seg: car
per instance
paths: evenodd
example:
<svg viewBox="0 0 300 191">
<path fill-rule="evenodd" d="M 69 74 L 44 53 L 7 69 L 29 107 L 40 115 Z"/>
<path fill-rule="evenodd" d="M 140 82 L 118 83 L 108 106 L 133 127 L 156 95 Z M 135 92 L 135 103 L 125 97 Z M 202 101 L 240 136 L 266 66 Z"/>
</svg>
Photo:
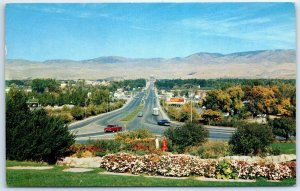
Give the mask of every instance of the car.
<svg viewBox="0 0 300 191">
<path fill-rule="evenodd" d="M 137 116 L 139 117 L 143 117 L 143 112 L 139 112 Z"/>
<path fill-rule="evenodd" d="M 165 126 L 170 126 L 171 123 L 169 123 L 171 122 L 165 119 L 161 119 L 163 120 L 159 120 L 157 123 L 158 125 Z"/>
<path fill-rule="evenodd" d="M 104 128 L 104 132 L 113 132 L 122 131 L 122 127 L 115 124 L 110 124 L 112 125 L 108 125 L 106 126 L 108 127 Z"/>
</svg>

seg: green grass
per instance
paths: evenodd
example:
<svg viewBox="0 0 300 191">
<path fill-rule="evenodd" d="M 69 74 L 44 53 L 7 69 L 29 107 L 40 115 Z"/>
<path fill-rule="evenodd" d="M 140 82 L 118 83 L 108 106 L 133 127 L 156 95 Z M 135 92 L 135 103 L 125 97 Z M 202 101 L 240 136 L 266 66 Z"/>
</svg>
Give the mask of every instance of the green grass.
<svg viewBox="0 0 300 191">
<path fill-rule="evenodd" d="M 142 104 L 140 105 L 132 112 L 122 119 L 121 120 L 121 121 L 128 122 L 134 119 L 141 110 L 142 112 L 144 105 Z"/>
<path fill-rule="evenodd" d="M 280 149 L 280 153 L 283 154 L 296 154 L 296 143 L 294 142 L 295 143 L 289 142 L 285 143 L 272 143 L 271 146 L 273 148 L 278 148 Z"/>
<path fill-rule="evenodd" d="M 278 182 L 270 182 L 263 179 L 260 179 L 255 182 L 229 182 L 207 181 L 201 181 L 193 179 L 193 177 L 186 179 L 181 180 L 173 179 L 151 178 L 140 176 L 130 176 L 108 175 L 100 174 L 98 173 L 105 170 L 98 168 L 91 172 L 78 173 L 66 172 L 61 171 L 68 167 L 54 166 L 54 168 L 50 170 L 39 170 L 41 171 L 33 170 L 6 170 L 6 179 L 7 185 L 11 187 L 30 186 L 59 186 L 61 187 L 66 186 L 70 187 L 71 186 L 173 186 L 171 187 L 178 186 L 290 186 L 295 185 L 297 179 L 288 179 Z M 7 161 L 8 165 L 24 165 L 33 164 L 30 162 L 25 162 Z M 40 164 L 36 164 L 37 166 Z"/>
<path fill-rule="evenodd" d="M 41 163 L 29 161 L 18 161 L 10 160 L 6 160 L 6 165 L 7 167 L 16 166 L 50 166 L 46 163 Z"/>
</svg>

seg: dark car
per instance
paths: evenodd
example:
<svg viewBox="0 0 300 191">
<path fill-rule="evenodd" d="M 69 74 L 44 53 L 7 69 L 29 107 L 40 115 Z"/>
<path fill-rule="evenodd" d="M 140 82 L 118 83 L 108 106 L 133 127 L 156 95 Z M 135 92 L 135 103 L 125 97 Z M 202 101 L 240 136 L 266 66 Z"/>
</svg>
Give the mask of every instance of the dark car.
<svg viewBox="0 0 300 191">
<path fill-rule="evenodd" d="M 160 120 L 156 123 L 159 125 L 166 126 L 170 126 L 171 123 L 169 123 L 171 122 L 165 119 L 161 119 L 163 120 Z"/>
<path fill-rule="evenodd" d="M 104 130 L 106 132 L 113 132 L 122 131 L 122 127 L 117 125 L 107 125 L 106 129 L 105 127 Z"/>
</svg>

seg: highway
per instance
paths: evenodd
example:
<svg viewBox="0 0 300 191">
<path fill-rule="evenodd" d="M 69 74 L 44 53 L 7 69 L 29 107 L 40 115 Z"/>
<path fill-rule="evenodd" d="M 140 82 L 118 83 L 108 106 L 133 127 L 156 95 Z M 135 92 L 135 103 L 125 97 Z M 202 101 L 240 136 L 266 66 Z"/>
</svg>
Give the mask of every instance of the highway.
<svg viewBox="0 0 300 191">
<path fill-rule="evenodd" d="M 97 139 L 112 138 L 115 133 L 105 133 L 104 128 L 109 124 L 118 124 L 123 126 L 123 128 L 125 124 L 120 121 L 126 116 L 135 110 L 138 106 L 144 102 L 143 113 L 143 117 L 136 117 L 126 125 L 126 130 L 130 131 L 135 129 L 142 128 L 149 129 L 153 134 L 161 136 L 167 127 L 157 125 L 157 120 L 162 119 L 162 115 L 156 116 L 152 115 L 153 108 L 158 107 L 158 105 L 153 82 L 151 82 L 146 90 L 146 91 L 139 93 L 134 97 L 124 106 L 121 109 L 107 113 L 81 121 L 74 123 L 69 126 L 70 131 L 75 133 L 77 136 L 76 140 L 82 142 L 86 141 L 90 138 L 93 139 Z M 233 128 L 222 127 L 204 126 L 209 130 L 209 139 L 214 139 L 229 140 L 234 130 Z M 171 123 L 172 127 L 179 124 Z"/>
</svg>

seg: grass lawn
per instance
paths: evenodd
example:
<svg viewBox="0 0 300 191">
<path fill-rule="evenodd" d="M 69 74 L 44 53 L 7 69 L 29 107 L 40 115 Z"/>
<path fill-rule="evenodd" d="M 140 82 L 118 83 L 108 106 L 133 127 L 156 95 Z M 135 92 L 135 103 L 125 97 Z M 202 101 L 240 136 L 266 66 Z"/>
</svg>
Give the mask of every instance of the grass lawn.
<svg viewBox="0 0 300 191">
<path fill-rule="evenodd" d="M 144 106 L 143 104 L 142 104 L 138 106 L 134 111 L 130 113 L 125 117 L 122 119 L 121 120 L 121 121 L 128 122 L 132 120 L 136 117 L 138 113 L 142 111 Z"/>
<path fill-rule="evenodd" d="M 61 171 L 68 167 L 54 166 L 54 168 L 49 170 L 6 170 L 6 178 L 7 186 L 13 187 L 24 186 L 61 186 L 59 187 L 68 186 L 168 186 L 172 187 L 177 186 L 291 186 L 296 183 L 296 179 L 287 179 L 283 181 L 279 182 L 269 182 L 263 179 L 260 179 L 255 182 L 228 182 L 208 181 L 204 181 L 194 180 L 191 176 L 191 178 L 181 180 L 175 179 L 149 178 L 141 176 L 127 176 L 111 175 L 97 174 L 104 170 L 100 168 L 95 169 L 94 171 L 81 173 L 65 172 Z M 25 162 L 7 161 L 7 166 L 28 166 L 30 165 L 39 166 L 39 164 L 35 164 L 31 162 Z"/>
<path fill-rule="evenodd" d="M 282 155 L 283 154 L 296 154 L 296 143 L 286 142 L 288 143 L 272 143 L 271 146 L 273 148 L 279 148 Z"/>
</svg>

